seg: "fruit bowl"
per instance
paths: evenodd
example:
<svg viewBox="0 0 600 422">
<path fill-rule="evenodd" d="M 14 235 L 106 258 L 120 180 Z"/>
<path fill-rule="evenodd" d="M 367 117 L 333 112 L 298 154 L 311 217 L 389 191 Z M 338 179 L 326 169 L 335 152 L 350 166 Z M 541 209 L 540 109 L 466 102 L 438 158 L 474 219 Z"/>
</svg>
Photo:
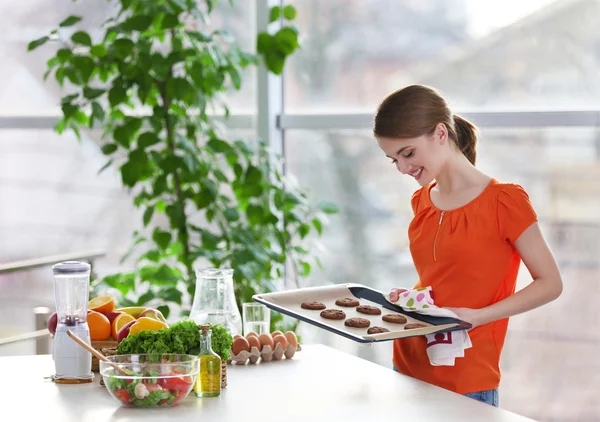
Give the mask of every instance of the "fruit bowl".
<svg viewBox="0 0 600 422">
<path fill-rule="evenodd" d="M 130 355 L 121 355 L 107 356 L 108 362 L 99 361 L 100 373 L 109 392 L 122 406 L 133 407 L 168 407 L 176 405 L 188 395 L 192 389 L 199 371 L 199 356 L 180 354 L 134 354 Z M 114 368 L 114 364 L 118 365 L 127 375 Z"/>
</svg>

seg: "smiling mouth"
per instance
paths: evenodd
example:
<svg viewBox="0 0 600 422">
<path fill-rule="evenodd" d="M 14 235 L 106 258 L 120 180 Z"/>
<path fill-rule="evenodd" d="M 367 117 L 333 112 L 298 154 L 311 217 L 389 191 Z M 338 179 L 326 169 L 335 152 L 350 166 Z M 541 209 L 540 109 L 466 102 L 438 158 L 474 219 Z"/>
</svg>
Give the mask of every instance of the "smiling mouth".
<svg viewBox="0 0 600 422">
<path fill-rule="evenodd" d="M 421 176 L 423 169 L 423 167 L 420 167 L 420 168 L 413 172 L 409 173 L 410 175 L 416 179 L 417 179 Z"/>
</svg>

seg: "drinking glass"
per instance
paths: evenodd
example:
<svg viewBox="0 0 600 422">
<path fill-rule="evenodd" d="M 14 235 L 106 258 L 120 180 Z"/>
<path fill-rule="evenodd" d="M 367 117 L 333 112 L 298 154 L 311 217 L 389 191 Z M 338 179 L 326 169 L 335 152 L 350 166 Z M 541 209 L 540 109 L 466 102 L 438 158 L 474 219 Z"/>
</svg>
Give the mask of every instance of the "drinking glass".
<svg viewBox="0 0 600 422">
<path fill-rule="evenodd" d="M 263 304 L 252 302 L 242 304 L 243 324 L 243 332 L 245 337 L 249 332 L 254 332 L 258 334 L 266 333 L 270 333 L 270 310 Z"/>
</svg>

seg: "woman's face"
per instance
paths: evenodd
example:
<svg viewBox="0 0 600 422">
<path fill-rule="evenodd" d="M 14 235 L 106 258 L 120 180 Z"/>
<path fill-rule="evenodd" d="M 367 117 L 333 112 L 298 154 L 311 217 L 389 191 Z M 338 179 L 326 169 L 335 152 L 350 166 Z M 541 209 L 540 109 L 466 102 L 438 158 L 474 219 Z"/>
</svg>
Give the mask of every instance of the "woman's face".
<svg viewBox="0 0 600 422">
<path fill-rule="evenodd" d="M 431 183 L 437 177 L 447 160 L 449 153 L 448 136 L 446 128 L 444 124 L 439 124 L 431 135 L 424 135 L 414 138 L 391 138 L 381 137 L 377 138 L 379 146 L 387 156 L 402 174 L 406 174 L 414 178 L 421 186 L 425 186 Z"/>
</svg>

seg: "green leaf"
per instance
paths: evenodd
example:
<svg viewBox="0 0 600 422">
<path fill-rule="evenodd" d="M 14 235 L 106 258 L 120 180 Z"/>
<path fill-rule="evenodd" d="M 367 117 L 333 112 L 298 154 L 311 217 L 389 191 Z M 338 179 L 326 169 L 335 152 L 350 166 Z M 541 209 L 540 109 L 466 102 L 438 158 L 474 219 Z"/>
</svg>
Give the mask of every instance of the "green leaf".
<svg viewBox="0 0 600 422">
<path fill-rule="evenodd" d="M 286 5 L 283 9 L 283 14 L 285 19 L 290 20 L 291 20 L 295 19 L 296 15 L 296 9 L 291 5 Z"/>
<path fill-rule="evenodd" d="M 212 150 L 217 153 L 230 153 L 232 150 L 231 146 L 226 142 L 222 140 L 216 138 L 212 138 L 207 142 L 206 146 Z"/>
<path fill-rule="evenodd" d="M 114 41 L 111 47 L 111 49 L 117 57 L 123 59 L 127 57 L 132 54 L 135 47 L 135 45 L 133 41 L 129 39 L 125 38 L 121 38 Z"/>
<path fill-rule="evenodd" d="M 155 298 L 155 293 L 151 290 L 149 290 L 138 298 L 137 306 L 142 306 L 146 304 Z"/>
<path fill-rule="evenodd" d="M 246 213 L 248 220 L 252 225 L 258 225 L 262 222 L 263 216 L 263 211 L 262 207 L 255 205 L 252 204 L 247 207 Z"/>
<path fill-rule="evenodd" d="M 301 275 L 305 277 L 309 275 L 311 270 L 311 268 L 310 264 L 306 262 L 302 262 L 302 268 Z"/>
<path fill-rule="evenodd" d="M 217 246 L 220 240 L 219 236 L 214 235 L 206 230 L 204 230 L 201 234 L 202 246 L 205 248 L 213 250 L 217 249 Z"/>
<path fill-rule="evenodd" d="M 106 56 L 108 52 L 105 45 L 103 44 L 99 44 L 92 46 L 90 49 L 90 53 L 94 56 L 98 58 L 102 58 Z"/>
<path fill-rule="evenodd" d="M 227 71 L 235 88 L 238 90 L 241 88 L 241 76 L 239 70 L 234 66 L 228 66 Z"/>
<path fill-rule="evenodd" d="M 274 40 L 272 36 L 266 32 L 262 32 L 258 35 L 257 40 L 257 52 L 263 54 L 269 52 L 272 48 L 274 44 Z"/>
<path fill-rule="evenodd" d="M 168 305 L 161 305 L 156 308 L 156 309 L 160 311 L 166 319 L 167 318 L 168 318 L 170 313 L 170 309 Z"/>
<path fill-rule="evenodd" d="M 278 20 L 281 15 L 281 8 L 278 6 L 273 6 L 270 10 L 269 24 L 270 23 L 272 23 Z"/>
<path fill-rule="evenodd" d="M 116 144 L 110 143 L 102 146 L 101 150 L 105 155 L 109 155 L 115 152 L 118 148 L 118 147 Z"/>
<path fill-rule="evenodd" d="M 111 107 L 115 107 L 123 102 L 124 102 L 127 97 L 127 91 L 123 87 L 114 85 L 110 90 L 108 96 L 109 102 Z"/>
<path fill-rule="evenodd" d="M 298 231 L 302 239 L 303 238 L 304 238 L 309 234 L 310 230 L 310 226 L 307 224 L 303 224 L 299 227 Z"/>
<path fill-rule="evenodd" d="M 80 16 L 72 15 L 70 16 L 61 22 L 60 21 L 59 27 L 68 27 L 72 26 L 82 20 L 82 17 Z"/>
<path fill-rule="evenodd" d="M 97 89 L 88 87 L 84 87 L 83 92 L 84 97 L 88 99 L 94 99 L 102 95 L 105 91 L 106 90 L 101 89 Z"/>
<path fill-rule="evenodd" d="M 328 214 L 334 214 L 339 213 L 340 210 L 338 206 L 330 202 L 321 201 L 318 204 L 319 209 Z"/>
<path fill-rule="evenodd" d="M 284 55 L 277 51 L 269 52 L 264 55 L 264 60 L 268 70 L 277 75 L 280 75 L 283 71 L 285 63 L 285 55 Z"/>
<path fill-rule="evenodd" d="M 105 116 L 104 111 L 102 107 L 98 102 L 94 101 L 93 103 L 92 101 L 92 115 L 91 120 L 96 120 L 102 122 Z"/>
<path fill-rule="evenodd" d="M 109 160 L 98 172 L 98 174 L 99 174 L 104 171 L 104 170 L 112 165 L 113 161 L 113 159 Z"/>
<path fill-rule="evenodd" d="M 175 204 L 173 205 L 169 205 L 166 209 L 166 213 L 169 217 L 171 221 L 171 227 L 175 229 L 177 228 L 181 228 L 185 227 L 186 217 L 183 210 L 179 204 Z"/>
<path fill-rule="evenodd" d="M 320 235 L 322 235 L 322 225 L 321 221 L 317 219 L 313 219 L 312 222 L 313 225 L 319 234 Z"/>
<path fill-rule="evenodd" d="M 75 69 L 81 77 L 84 84 L 87 84 L 95 68 L 94 61 L 90 57 L 84 56 L 74 56 L 71 61 Z"/>
<path fill-rule="evenodd" d="M 162 175 L 156 178 L 153 184 L 153 192 L 155 196 L 161 195 L 162 193 L 166 191 L 168 187 L 167 182 L 167 175 Z"/>
<path fill-rule="evenodd" d="M 143 222 L 145 228 L 148 225 L 152 218 L 152 216 L 154 212 L 154 206 L 149 206 L 151 207 L 147 207 L 144 213 L 143 218 Z"/>
<path fill-rule="evenodd" d="M 62 104 L 61 109 L 63 113 L 65 119 L 67 120 L 73 116 L 79 109 L 79 107 L 70 103 L 66 103 Z"/>
<path fill-rule="evenodd" d="M 137 31 L 142 32 L 148 29 L 152 23 L 154 17 L 146 15 L 135 14 L 121 24 L 122 28 L 129 31 Z"/>
<path fill-rule="evenodd" d="M 90 36 L 87 32 L 83 31 L 76 31 L 71 37 L 71 41 L 72 39 L 73 43 L 91 47 L 92 43 L 91 37 Z"/>
<path fill-rule="evenodd" d="M 70 49 L 62 48 L 57 51 L 56 56 L 59 62 L 60 63 L 64 63 L 68 61 L 73 55 L 72 51 Z"/>
<path fill-rule="evenodd" d="M 231 222 L 238 221 L 240 217 L 238 212 L 237 209 L 231 207 L 227 207 L 224 211 L 223 213 L 227 221 Z"/>
<path fill-rule="evenodd" d="M 158 245 L 161 250 L 165 250 L 168 247 L 172 237 L 171 233 L 162 230 L 158 228 L 156 228 L 153 233 L 152 238 L 157 245 Z"/>
<path fill-rule="evenodd" d="M 274 37 L 277 48 L 285 57 L 293 53 L 298 46 L 298 33 L 289 27 L 284 27 L 277 32 Z"/>
<path fill-rule="evenodd" d="M 166 209 L 166 203 L 161 199 L 159 199 L 156 204 L 156 208 L 157 212 L 162 213 L 164 213 Z"/>
<path fill-rule="evenodd" d="M 180 23 L 178 18 L 176 15 L 170 14 L 166 14 L 163 19 L 161 26 L 162 29 L 171 29 L 176 27 Z"/>
<path fill-rule="evenodd" d="M 44 44 L 50 39 L 48 36 L 44 36 L 29 43 L 27 49 L 29 51 L 31 51 L 39 47 Z"/>
<path fill-rule="evenodd" d="M 157 133 L 151 132 L 143 132 L 138 138 L 138 147 L 141 148 L 145 148 L 156 144 L 160 142 L 160 140 L 156 134 Z"/>
<path fill-rule="evenodd" d="M 127 187 L 132 187 L 139 181 L 145 180 L 152 175 L 152 167 L 147 155 L 143 150 L 135 149 L 129 155 L 129 161 L 124 164 L 121 168 L 122 181 Z"/>
<path fill-rule="evenodd" d="M 160 298 L 168 302 L 172 302 L 176 303 L 179 305 L 183 304 L 182 303 L 182 293 L 178 289 L 173 287 L 174 288 L 168 288 L 163 290 L 163 289 L 159 290 L 159 294 Z"/>
</svg>

